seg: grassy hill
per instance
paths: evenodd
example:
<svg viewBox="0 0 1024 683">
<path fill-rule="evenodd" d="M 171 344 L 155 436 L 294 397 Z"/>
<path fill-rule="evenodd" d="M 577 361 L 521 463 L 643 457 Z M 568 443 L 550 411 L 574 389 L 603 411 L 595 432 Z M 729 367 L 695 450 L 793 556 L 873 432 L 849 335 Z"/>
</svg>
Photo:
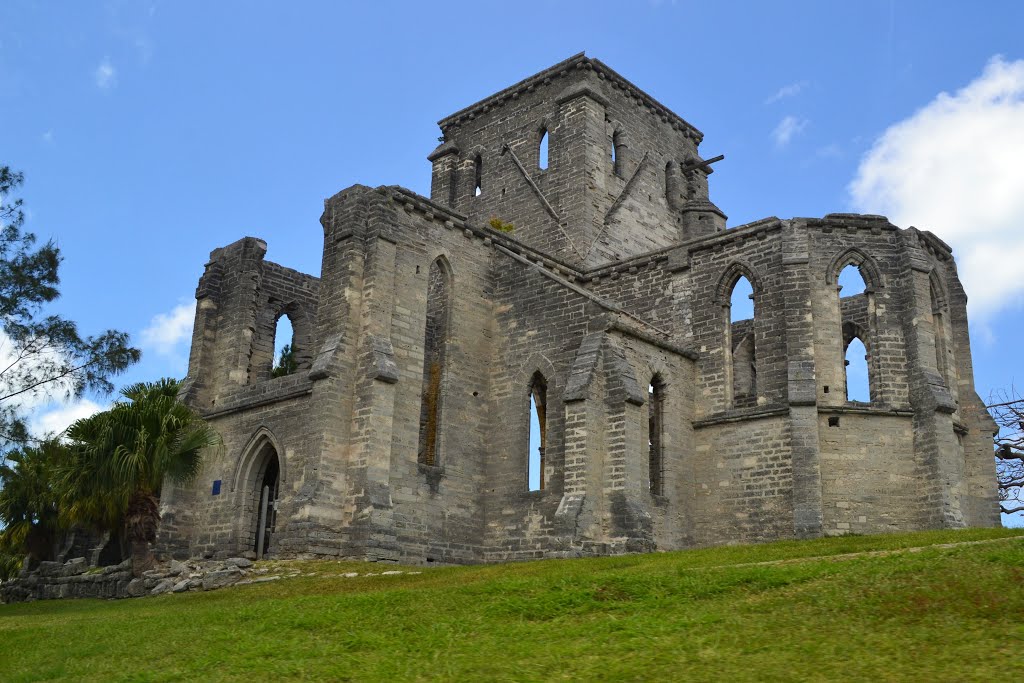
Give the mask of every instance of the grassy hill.
<svg viewBox="0 0 1024 683">
<path fill-rule="evenodd" d="M 282 580 L 210 592 L 117 601 L 57 601 L 0 606 L 0 679 L 9 681 L 68 680 L 429 680 L 757 680 L 912 680 L 917 681 L 1012 680 L 1024 667 L 1024 529 L 947 531 L 870 537 L 850 537 L 623 557 L 466 567 L 416 568 L 341 562 L 267 563 Z M 420 574 L 379 575 L 386 570 L 416 571 Z"/>
</svg>

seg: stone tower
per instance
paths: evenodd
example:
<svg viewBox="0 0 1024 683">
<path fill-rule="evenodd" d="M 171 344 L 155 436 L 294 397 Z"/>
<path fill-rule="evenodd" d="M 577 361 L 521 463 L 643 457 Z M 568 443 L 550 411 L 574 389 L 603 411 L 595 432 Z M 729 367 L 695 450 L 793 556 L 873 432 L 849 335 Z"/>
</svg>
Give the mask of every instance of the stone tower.
<svg viewBox="0 0 1024 683">
<path fill-rule="evenodd" d="M 821 218 L 765 219 L 731 229 L 707 192 L 711 167 L 699 153 L 701 132 L 598 61 L 579 54 L 439 121 L 443 142 L 428 156 L 433 166 L 430 199 L 398 187 L 351 187 L 325 201 L 323 263 L 319 279 L 267 262 L 263 241 L 251 237 L 214 251 L 197 290 L 197 314 L 184 397 L 223 434 L 224 447 L 208 454 L 203 474 L 191 487 L 164 487 L 161 546 L 175 555 L 235 554 L 246 551 L 426 562 L 469 562 L 599 554 L 834 534 L 998 524 L 990 420 L 974 389 L 964 295 L 948 245 L 926 231 L 898 228 L 879 216 L 831 214 Z M 285 315 L 291 320 L 297 371 L 278 378 L 271 373 L 276 324 Z M 849 400 L 847 363 L 854 341 L 863 346 L 870 399 Z M 745 279 L 752 290 L 753 316 L 738 321 L 731 304 L 738 282 Z M 851 297 L 842 292 L 838 275 L 850 266 L 861 276 L 865 290 Z"/>
<path fill-rule="evenodd" d="M 433 163 L 431 199 L 466 215 L 470 221 L 486 223 L 492 217 L 520 226 L 515 237 L 530 246 L 583 270 L 724 230 L 726 216 L 708 200 L 708 166 L 698 166 L 701 132 L 604 65 L 580 54 L 439 121 L 444 142 L 428 157 Z M 540 162 L 541 140 L 548 136 L 551 151 L 545 168 Z"/>
</svg>

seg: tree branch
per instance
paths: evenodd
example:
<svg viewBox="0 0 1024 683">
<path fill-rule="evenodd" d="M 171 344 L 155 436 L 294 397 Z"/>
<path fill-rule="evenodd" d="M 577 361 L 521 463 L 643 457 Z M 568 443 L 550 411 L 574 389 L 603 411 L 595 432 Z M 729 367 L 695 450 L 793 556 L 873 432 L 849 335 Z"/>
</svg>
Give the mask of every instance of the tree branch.
<svg viewBox="0 0 1024 683">
<path fill-rule="evenodd" d="M 62 379 L 99 362 L 102 358 L 95 358 L 76 367 L 68 368 L 62 372 L 54 376 L 36 382 L 19 390 L 0 397 L 1 402 L 30 391 L 42 385 Z"/>
</svg>

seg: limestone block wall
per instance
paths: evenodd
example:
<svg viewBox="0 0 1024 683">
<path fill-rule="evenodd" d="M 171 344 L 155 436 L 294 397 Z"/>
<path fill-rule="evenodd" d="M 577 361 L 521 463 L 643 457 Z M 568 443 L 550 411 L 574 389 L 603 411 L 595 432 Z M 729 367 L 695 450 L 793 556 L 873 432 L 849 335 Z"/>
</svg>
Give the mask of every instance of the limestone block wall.
<svg viewBox="0 0 1024 683">
<path fill-rule="evenodd" d="M 914 458 L 913 420 L 910 415 L 873 415 L 868 412 L 843 411 L 819 416 L 824 533 L 833 535 L 893 532 L 920 526 L 916 511 L 922 495 L 920 479 L 922 474 Z"/>
<path fill-rule="evenodd" d="M 754 542 L 793 536 L 793 488 L 790 422 L 780 410 L 764 410 L 762 416 L 748 416 L 743 419 L 725 419 L 698 421 L 694 426 L 695 451 L 693 456 L 696 482 L 695 501 L 696 512 L 693 525 L 693 534 L 698 545 L 716 544 L 727 538 L 729 542 Z"/>
</svg>

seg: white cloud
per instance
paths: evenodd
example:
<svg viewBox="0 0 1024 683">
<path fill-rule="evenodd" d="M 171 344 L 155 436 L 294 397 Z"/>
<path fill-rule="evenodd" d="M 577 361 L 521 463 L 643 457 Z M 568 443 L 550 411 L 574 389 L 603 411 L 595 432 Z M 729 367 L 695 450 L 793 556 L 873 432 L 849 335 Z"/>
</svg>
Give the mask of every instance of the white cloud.
<svg viewBox="0 0 1024 683">
<path fill-rule="evenodd" d="M 94 72 L 94 76 L 97 87 L 104 90 L 112 88 L 116 85 L 117 79 L 117 74 L 115 69 L 108 56 L 104 58 Z"/>
<path fill-rule="evenodd" d="M 151 349 L 162 355 L 172 355 L 177 352 L 179 343 L 186 339 L 190 339 L 195 315 L 195 301 L 184 304 L 180 304 L 167 313 L 159 313 L 152 318 L 149 325 L 141 332 L 141 342 L 144 347 Z"/>
<path fill-rule="evenodd" d="M 782 99 L 798 95 L 809 83 L 806 81 L 800 81 L 783 86 L 771 96 L 765 100 L 765 104 L 771 104 Z"/>
<path fill-rule="evenodd" d="M 49 144 L 53 144 L 54 140 L 54 135 L 52 129 L 44 132 L 41 137 L 44 143 Z"/>
<path fill-rule="evenodd" d="M 791 115 L 787 115 L 780 122 L 772 132 L 772 137 L 777 147 L 786 147 L 795 135 L 802 132 L 809 122 L 805 119 L 800 119 Z"/>
<path fill-rule="evenodd" d="M 944 92 L 911 116 L 889 127 L 866 153 L 849 188 L 854 207 L 859 211 L 886 214 L 895 224 L 931 230 L 956 249 L 960 275 L 970 299 L 971 313 L 983 319 L 1010 305 L 1020 305 L 1024 291 L 1024 161 L 1024 60 L 1007 62 L 997 55 L 988 63 L 979 77 L 952 95 Z"/>
<path fill-rule="evenodd" d="M 87 399 L 81 400 L 58 406 L 39 415 L 33 419 L 30 430 L 32 434 L 38 437 L 47 436 L 54 436 L 61 433 L 74 422 L 80 419 L 88 417 L 107 408 Z"/>
</svg>

